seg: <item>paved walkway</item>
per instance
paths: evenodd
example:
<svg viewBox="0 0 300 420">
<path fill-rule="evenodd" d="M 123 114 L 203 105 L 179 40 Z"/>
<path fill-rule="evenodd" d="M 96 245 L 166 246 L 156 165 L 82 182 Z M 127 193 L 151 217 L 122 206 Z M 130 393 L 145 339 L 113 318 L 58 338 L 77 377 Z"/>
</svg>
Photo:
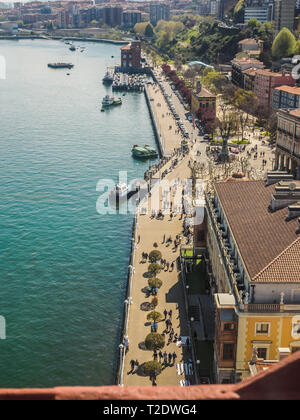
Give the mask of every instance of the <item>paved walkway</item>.
<svg viewBox="0 0 300 420">
<path fill-rule="evenodd" d="M 177 128 L 176 122 L 170 110 L 161 90 L 157 84 L 147 85 L 146 87 L 154 116 L 158 133 L 160 137 L 163 150 L 165 156 L 169 156 L 175 151 L 173 150 L 181 147 L 181 136 L 176 133 Z"/>
<path fill-rule="evenodd" d="M 153 352 L 142 349 L 139 345 L 143 343 L 151 328 L 146 318 L 148 312 L 141 310 L 142 303 L 151 301 L 152 297 L 146 298 L 143 288 L 148 286 L 147 269 L 149 262 L 142 263 L 142 252 L 150 253 L 154 249 L 153 244 L 157 242 L 158 248 L 162 253 L 162 258 L 167 260 L 170 264 L 174 261 L 174 271 L 163 271 L 157 276 L 164 282 L 158 293 L 158 305 L 156 310 L 162 313 L 165 309 L 173 312 L 172 319 L 174 331 L 179 336 L 189 336 L 183 287 L 176 264 L 176 260 L 179 255 L 180 247 L 175 252 L 172 245 L 168 247 L 163 242 L 164 234 L 174 240 L 177 235 L 182 235 L 183 220 L 177 214 L 171 222 L 169 215 L 165 215 L 164 220 L 151 219 L 151 211 L 148 215 L 138 215 L 138 228 L 137 235 L 141 237 L 136 249 L 134 266 L 135 268 L 132 281 L 132 302 L 130 309 L 128 334 L 129 338 L 129 350 L 125 358 L 124 379 L 124 385 L 132 385 L 147 386 L 151 384 L 149 377 L 145 377 L 137 373 L 131 374 L 130 360 L 138 360 L 139 364 L 153 360 Z M 162 351 L 176 353 L 177 357 L 175 365 L 166 367 L 157 378 L 157 385 L 179 385 L 180 381 L 185 379 L 184 375 L 178 375 L 176 363 L 184 363 L 191 356 L 189 352 L 179 347 L 174 343 L 165 346 Z M 188 166 L 188 156 L 164 179 L 187 178 L 191 175 Z M 165 322 L 159 322 L 158 332 L 162 334 L 165 329 Z M 148 201 L 149 209 L 151 204 L 149 197 Z M 166 333 L 166 344 L 169 337 Z M 160 193 L 160 201 L 163 198 Z M 191 376 L 186 378 L 192 380 Z"/>
</svg>

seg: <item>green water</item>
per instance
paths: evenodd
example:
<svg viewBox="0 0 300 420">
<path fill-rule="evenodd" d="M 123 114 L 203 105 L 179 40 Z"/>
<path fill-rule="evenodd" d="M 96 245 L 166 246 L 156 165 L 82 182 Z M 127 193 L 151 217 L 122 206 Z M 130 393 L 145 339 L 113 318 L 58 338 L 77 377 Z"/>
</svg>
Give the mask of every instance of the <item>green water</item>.
<svg viewBox="0 0 300 420">
<path fill-rule="evenodd" d="M 100 112 L 102 97 L 111 91 L 100 83 L 108 65 L 112 63 L 111 56 L 119 57 L 119 47 L 105 44 L 86 43 L 86 52 L 72 52 L 60 41 L 21 41 L 0 41 L 0 55 L 5 57 L 7 65 L 7 79 L 0 81 L 0 280 L 0 315 L 5 317 L 7 325 L 7 339 L 0 341 L 0 387 L 43 387 L 67 385 L 101 385 L 114 383 L 128 265 L 132 215 L 99 215 L 96 210 L 96 203 L 100 193 L 96 191 L 97 182 L 102 178 L 111 178 L 117 182 L 119 170 L 127 170 L 129 179 L 142 176 L 149 163 L 133 160 L 130 151 L 133 143 L 156 145 L 144 94 L 127 94 L 123 99 L 123 105 L 104 113 Z M 71 61 L 75 66 L 69 77 L 66 70 L 52 70 L 47 68 L 47 62 Z"/>
</svg>

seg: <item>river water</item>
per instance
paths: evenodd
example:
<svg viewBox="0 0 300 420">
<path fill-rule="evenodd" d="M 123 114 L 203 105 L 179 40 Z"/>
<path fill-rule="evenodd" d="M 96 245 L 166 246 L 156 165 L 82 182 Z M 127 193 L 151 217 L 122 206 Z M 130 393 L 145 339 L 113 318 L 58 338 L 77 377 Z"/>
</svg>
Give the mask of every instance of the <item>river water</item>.
<svg viewBox="0 0 300 420">
<path fill-rule="evenodd" d="M 101 84 L 107 66 L 119 59 L 120 46 L 96 43 L 79 43 L 87 47 L 84 52 L 72 52 L 60 41 L 24 40 L 18 41 L 0 41 L 0 55 L 6 58 L 6 80 L 0 80 L 0 256 L 0 315 L 6 319 L 6 340 L 0 340 L 0 387 L 47 387 L 67 385 L 102 385 L 114 383 L 128 267 L 132 214 L 102 215 L 95 210 L 100 193 L 96 191 L 97 182 L 105 177 L 117 182 L 119 170 L 128 171 L 128 179 L 142 177 L 149 164 L 131 158 L 131 148 L 134 143 L 156 145 L 147 105 L 143 94 L 129 93 L 124 96 L 122 105 L 104 113 L 100 112 L 102 97 L 111 90 Z M 75 66 L 68 77 L 67 70 L 52 70 L 47 67 L 48 62 L 71 61 Z"/>
</svg>

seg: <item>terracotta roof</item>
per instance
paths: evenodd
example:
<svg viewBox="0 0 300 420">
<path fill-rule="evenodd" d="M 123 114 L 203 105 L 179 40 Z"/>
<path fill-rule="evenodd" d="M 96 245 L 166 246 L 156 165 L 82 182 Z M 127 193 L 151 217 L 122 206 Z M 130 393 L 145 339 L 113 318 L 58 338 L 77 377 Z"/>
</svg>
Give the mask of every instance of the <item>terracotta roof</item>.
<svg viewBox="0 0 300 420">
<path fill-rule="evenodd" d="M 245 70 L 241 73 L 243 73 L 251 76 L 255 76 L 258 69 L 254 68 L 250 68 Z"/>
<path fill-rule="evenodd" d="M 131 48 L 131 44 L 129 44 L 120 48 L 122 49 L 120 50 L 130 50 Z"/>
<path fill-rule="evenodd" d="M 297 234 L 298 222 L 297 218 L 287 221 L 288 212 L 287 208 L 282 209 L 275 212 L 270 212 L 268 208 L 270 204 L 271 196 L 275 189 L 274 185 L 266 187 L 264 181 L 244 181 L 240 182 L 221 182 L 215 184 L 215 188 L 229 225 L 236 242 L 245 265 L 251 279 L 258 275 L 264 269 L 294 242 L 300 236 Z M 298 272 L 300 272 L 300 259 L 299 257 Z"/>
<path fill-rule="evenodd" d="M 300 89 L 299 87 L 295 87 L 289 86 L 283 85 L 285 86 L 280 86 L 275 88 L 275 90 L 282 91 L 290 93 L 297 95 L 300 95 Z"/>
<path fill-rule="evenodd" d="M 280 73 L 272 72 L 271 70 L 263 69 L 259 69 L 257 72 L 258 75 L 266 76 L 271 77 L 275 77 L 277 78 L 285 76 L 289 77 L 293 77 L 289 74 Z"/>
<path fill-rule="evenodd" d="M 259 42 L 263 42 L 261 41 L 257 41 L 256 39 L 252 38 L 246 38 L 248 39 L 244 39 L 239 42 L 239 44 L 255 44 L 253 43 L 258 44 Z"/>
<path fill-rule="evenodd" d="M 300 237 L 294 242 L 277 257 L 264 269 L 256 276 L 253 279 L 253 281 L 258 282 L 291 282 L 300 281 Z"/>
<path fill-rule="evenodd" d="M 299 118 L 300 118 L 300 109 L 298 108 L 296 109 L 280 109 L 277 111 L 281 114 L 284 114 L 293 116 Z"/>
</svg>

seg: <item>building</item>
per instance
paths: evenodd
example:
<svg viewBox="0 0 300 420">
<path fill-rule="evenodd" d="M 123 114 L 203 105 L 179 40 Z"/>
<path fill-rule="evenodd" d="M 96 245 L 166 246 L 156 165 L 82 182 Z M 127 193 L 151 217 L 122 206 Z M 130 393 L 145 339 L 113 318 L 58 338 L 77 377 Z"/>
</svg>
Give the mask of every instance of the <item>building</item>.
<svg viewBox="0 0 300 420">
<path fill-rule="evenodd" d="M 246 3 L 244 18 L 244 24 L 248 24 L 249 20 L 253 19 L 254 18 L 263 23 L 274 20 L 274 0 L 247 0 Z"/>
<path fill-rule="evenodd" d="M 152 3 L 151 1 L 150 6 L 150 23 L 154 26 L 161 20 L 166 20 L 167 22 L 170 18 L 170 4 L 168 3 L 161 3 L 163 2 L 156 3 Z"/>
<path fill-rule="evenodd" d="M 296 6 L 296 0 L 275 0 L 275 30 L 276 32 L 280 32 L 282 28 L 287 28 L 291 31 L 294 31 L 295 12 Z"/>
<path fill-rule="evenodd" d="M 271 72 L 270 70 L 261 69 L 256 72 L 255 80 L 254 85 L 254 92 L 258 98 L 259 104 L 264 108 L 268 110 L 271 108 L 272 103 L 273 89 L 280 86 L 284 85 L 291 86 L 295 86 L 296 82 L 292 75 L 288 74 Z"/>
<path fill-rule="evenodd" d="M 215 368 L 217 383 L 237 382 L 251 375 L 248 363 L 252 360 L 254 347 L 257 351 L 258 358 L 265 360 L 279 360 L 279 348 L 289 348 L 291 354 L 300 349 L 300 206 L 300 181 L 282 182 L 278 185 L 269 185 L 264 181 L 237 180 L 216 183 L 212 192 L 206 194 L 206 206 L 208 218 L 207 236 L 208 272 L 211 287 L 214 294 L 216 307 Z M 274 174 L 279 179 L 287 179 L 283 172 Z"/>
<path fill-rule="evenodd" d="M 264 64 L 258 60 L 253 58 L 245 57 L 243 58 L 236 58 L 231 61 L 232 67 L 232 83 L 233 83 L 241 88 L 244 88 L 245 84 L 244 75 L 243 71 L 250 69 L 250 68 L 254 69 L 264 69 Z"/>
<path fill-rule="evenodd" d="M 121 7 L 104 7 L 103 10 L 103 19 L 105 24 L 109 26 L 121 26 L 122 22 L 122 18 L 123 8 Z"/>
<path fill-rule="evenodd" d="M 273 91 L 272 103 L 272 107 L 274 110 L 278 110 L 280 108 L 289 108 L 291 109 L 300 108 L 300 87 L 281 86 L 276 88 Z"/>
<path fill-rule="evenodd" d="M 214 95 L 205 88 L 200 84 L 199 83 L 198 86 L 197 91 L 192 93 L 191 104 L 191 111 L 193 115 L 198 116 L 207 112 L 212 112 L 216 117 L 216 96 Z"/>
<path fill-rule="evenodd" d="M 300 180 L 300 109 L 280 109 L 278 112 L 278 125 L 277 130 L 276 153 L 275 167 L 276 169 L 289 171 L 296 179 Z"/>
<path fill-rule="evenodd" d="M 141 12 L 139 11 L 132 10 L 128 11 L 124 11 L 122 15 L 122 26 L 125 27 L 134 27 L 136 24 L 141 22 Z"/>
<path fill-rule="evenodd" d="M 131 43 L 121 48 L 121 68 L 125 70 L 128 69 L 136 69 L 141 68 L 141 45 L 140 41 L 132 41 Z"/>
<path fill-rule="evenodd" d="M 238 44 L 239 51 L 247 54 L 250 58 L 254 58 L 258 59 L 260 55 L 263 51 L 264 42 L 262 40 L 258 40 L 249 38 L 241 41 Z"/>
<path fill-rule="evenodd" d="M 248 91 L 254 91 L 255 78 L 257 70 L 256 68 L 251 68 L 243 71 L 244 83 L 244 89 Z"/>
</svg>

